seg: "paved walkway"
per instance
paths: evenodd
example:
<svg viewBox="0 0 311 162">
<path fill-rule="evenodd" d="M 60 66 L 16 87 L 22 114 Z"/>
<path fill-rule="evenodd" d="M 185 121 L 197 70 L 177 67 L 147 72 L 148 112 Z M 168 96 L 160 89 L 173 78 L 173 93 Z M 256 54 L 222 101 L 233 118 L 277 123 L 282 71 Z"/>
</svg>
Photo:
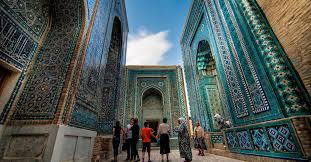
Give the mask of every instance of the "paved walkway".
<svg viewBox="0 0 311 162">
<path fill-rule="evenodd" d="M 219 156 L 212 154 L 207 154 L 206 152 L 205 156 L 199 156 L 197 155 L 198 151 L 193 151 L 193 158 L 192 162 L 242 162 L 242 161 L 225 157 Z M 169 162 L 183 162 L 184 159 L 181 159 L 179 155 L 179 151 L 177 150 L 171 150 L 171 154 L 169 156 Z M 161 155 L 159 154 L 159 150 L 151 150 L 151 161 L 154 162 L 161 162 Z M 124 161 L 126 158 L 126 152 L 121 152 L 123 153 L 118 156 L 118 162 L 126 162 Z M 139 155 L 141 159 L 141 161 L 139 162 L 142 162 L 142 158 L 141 151 L 139 151 Z M 145 156 L 145 162 L 147 162 L 147 153 Z M 110 159 L 109 161 L 111 161 Z M 166 160 L 164 161 L 166 162 Z"/>
</svg>

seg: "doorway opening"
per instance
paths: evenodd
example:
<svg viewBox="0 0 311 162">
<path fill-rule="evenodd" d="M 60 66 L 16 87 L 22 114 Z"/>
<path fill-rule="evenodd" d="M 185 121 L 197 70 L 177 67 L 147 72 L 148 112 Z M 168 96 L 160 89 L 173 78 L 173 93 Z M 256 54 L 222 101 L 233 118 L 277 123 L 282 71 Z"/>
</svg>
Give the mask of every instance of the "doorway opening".
<svg viewBox="0 0 311 162">
<path fill-rule="evenodd" d="M 151 128 L 153 133 L 153 135 L 155 135 L 156 136 L 158 131 L 159 121 L 157 120 L 147 120 L 147 121 L 149 124 L 149 128 Z M 151 142 L 154 143 L 158 142 L 155 140 L 157 139 L 152 138 L 151 137 Z"/>
<path fill-rule="evenodd" d="M 145 121 L 149 122 L 149 127 L 153 130 L 153 134 L 156 135 L 157 134 L 158 126 L 160 121 L 163 117 L 163 96 L 161 92 L 158 89 L 154 88 L 149 88 L 149 89 L 145 91 L 142 95 L 142 121 L 145 122 Z M 153 140 L 150 142 L 156 142 L 156 140 L 152 138 L 151 140 Z"/>
</svg>

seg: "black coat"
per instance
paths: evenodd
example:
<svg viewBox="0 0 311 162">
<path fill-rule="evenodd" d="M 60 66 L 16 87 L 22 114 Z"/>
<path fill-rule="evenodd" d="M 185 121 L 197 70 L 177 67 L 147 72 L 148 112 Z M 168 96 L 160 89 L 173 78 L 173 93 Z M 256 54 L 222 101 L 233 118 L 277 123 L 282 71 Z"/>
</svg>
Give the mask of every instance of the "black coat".
<svg viewBox="0 0 311 162">
<path fill-rule="evenodd" d="M 132 127 L 132 139 L 138 141 L 139 139 L 139 126 L 136 124 L 135 123 Z"/>
</svg>

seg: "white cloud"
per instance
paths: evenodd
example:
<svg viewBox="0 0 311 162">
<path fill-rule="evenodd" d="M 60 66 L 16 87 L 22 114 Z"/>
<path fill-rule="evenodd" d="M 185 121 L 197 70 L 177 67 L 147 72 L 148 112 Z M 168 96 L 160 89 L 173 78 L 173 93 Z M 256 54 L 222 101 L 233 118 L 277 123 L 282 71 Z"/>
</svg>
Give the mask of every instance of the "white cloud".
<svg viewBox="0 0 311 162">
<path fill-rule="evenodd" d="M 127 46 L 127 53 L 126 64 L 129 65 L 159 65 L 163 59 L 164 55 L 171 49 L 173 45 L 168 39 L 168 31 L 161 31 L 157 33 L 153 33 L 148 31 L 144 29 L 142 29 L 137 32 L 139 33 L 131 34 L 129 36 L 129 40 Z"/>
</svg>

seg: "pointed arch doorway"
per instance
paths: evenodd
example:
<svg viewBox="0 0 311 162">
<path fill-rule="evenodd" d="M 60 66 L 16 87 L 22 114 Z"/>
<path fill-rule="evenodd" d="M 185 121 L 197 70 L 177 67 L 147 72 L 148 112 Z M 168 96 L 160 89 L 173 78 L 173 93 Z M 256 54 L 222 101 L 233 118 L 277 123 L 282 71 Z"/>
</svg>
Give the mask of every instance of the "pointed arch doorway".
<svg viewBox="0 0 311 162">
<path fill-rule="evenodd" d="M 164 101 L 162 92 L 156 88 L 153 88 L 153 87 L 146 90 L 142 93 L 141 100 L 141 111 L 143 124 L 146 121 L 150 122 L 149 123 L 149 127 L 153 129 L 155 136 L 157 133 L 158 125 L 159 125 L 163 117 L 164 113 L 163 109 L 164 107 Z M 155 139 L 152 139 L 152 142 L 156 142 Z"/>
</svg>

